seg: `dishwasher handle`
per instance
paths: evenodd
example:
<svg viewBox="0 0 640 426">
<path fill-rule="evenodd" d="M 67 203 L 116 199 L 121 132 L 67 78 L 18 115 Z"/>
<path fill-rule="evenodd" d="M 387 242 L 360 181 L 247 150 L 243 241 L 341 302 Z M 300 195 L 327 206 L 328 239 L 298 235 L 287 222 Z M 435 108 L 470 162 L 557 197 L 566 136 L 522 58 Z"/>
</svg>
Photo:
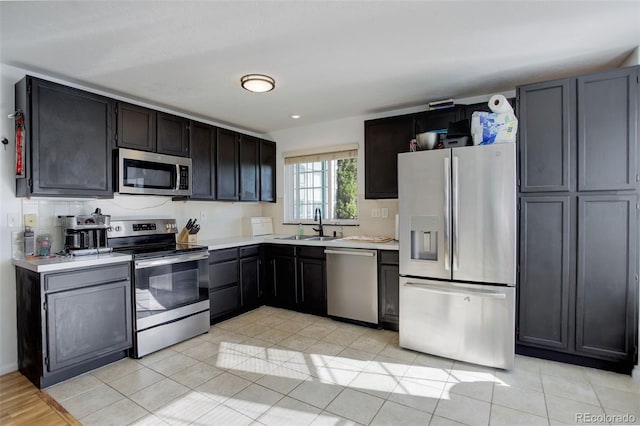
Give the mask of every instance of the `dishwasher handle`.
<svg viewBox="0 0 640 426">
<path fill-rule="evenodd" d="M 326 254 L 350 255 L 359 256 L 369 257 L 373 257 L 377 256 L 375 251 L 360 250 L 348 250 L 350 251 L 345 250 L 343 251 L 326 249 L 324 252 Z"/>
<path fill-rule="evenodd" d="M 476 289 L 472 289 L 458 290 L 454 288 L 448 288 L 438 285 L 432 285 L 428 284 L 407 282 L 404 286 L 423 290 L 439 294 L 459 296 L 477 296 L 496 299 L 506 299 L 506 294 L 502 292 L 498 292 Z"/>
</svg>

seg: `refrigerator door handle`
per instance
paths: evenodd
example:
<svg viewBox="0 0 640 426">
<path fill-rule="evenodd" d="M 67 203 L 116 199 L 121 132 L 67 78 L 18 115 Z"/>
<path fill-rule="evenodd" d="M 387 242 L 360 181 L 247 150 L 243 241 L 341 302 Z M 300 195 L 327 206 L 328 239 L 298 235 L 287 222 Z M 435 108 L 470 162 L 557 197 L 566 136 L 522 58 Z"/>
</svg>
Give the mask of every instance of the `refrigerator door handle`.
<svg viewBox="0 0 640 426">
<path fill-rule="evenodd" d="M 453 270 L 457 271 L 459 267 L 459 243 L 458 239 L 459 235 L 459 178 L 458 174 L 459 170 L 459 159 L 457 156 L 453 156 L 452 161 L 452 211 L 453 231 L 452 229 L 453 237 L 453 245 L 452 249 L 453 255 Z"/>
<path fill-rule="evenodd" d="M 501 292 L 497 292 L 478 289 L 466 289 L 462 291 L 437 285 L 433 285 L 422 283 L 407 282 L 403 284 L 405 287 L 418 289 L 434 293 L 448 295 L 461 296 L 465 297 L 470 296 L 477 296 L 495 299 L 506 299 L 506 294 Z"/>
<path fill-rule="evenodd" d="M 451 246 L 450 248 L 451 210 L 450 190 L 451 184 L 451 161 L 449 157 L 444 158 L 444 184 L 443 188 L 444 194 L 444 246 L 444 267 L 447 272 L 450 268 L 450 254 Z"/>
</svg>

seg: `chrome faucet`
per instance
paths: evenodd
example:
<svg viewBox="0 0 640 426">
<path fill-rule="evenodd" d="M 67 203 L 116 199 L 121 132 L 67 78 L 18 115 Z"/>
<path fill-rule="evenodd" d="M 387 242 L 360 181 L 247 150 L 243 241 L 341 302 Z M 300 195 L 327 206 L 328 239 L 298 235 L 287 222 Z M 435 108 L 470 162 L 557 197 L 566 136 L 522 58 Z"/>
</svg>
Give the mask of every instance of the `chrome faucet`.
<svg viewBox="0 0 640 426">
<path fill-rule="evenodd" d="M 316 208 L 314 212 L 314 221 L 318 221 L 320 223 L 319 224 L 318 228 L 313 228 L 313 230 L 319 232 L 319 236 L 321 237 L 325 236 L 324 235 L 322 220 L 322 213 L 320 208 Z"/>
</svg>

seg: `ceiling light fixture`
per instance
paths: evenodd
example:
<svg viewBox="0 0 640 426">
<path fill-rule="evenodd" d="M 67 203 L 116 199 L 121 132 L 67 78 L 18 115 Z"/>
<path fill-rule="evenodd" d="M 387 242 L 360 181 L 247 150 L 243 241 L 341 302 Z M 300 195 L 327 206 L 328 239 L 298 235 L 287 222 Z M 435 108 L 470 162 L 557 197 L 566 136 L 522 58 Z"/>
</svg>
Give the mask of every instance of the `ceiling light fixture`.
<svg viewBox="0 0 640 426">
<path fill-rule="evenodd" d="M 298 119 L 302 117 L 300 116 L 302 115 L 294 114 L 289 117 L 293 119 Z"/>
<path fill-rule="evenodd" d="M 266 75 L 258 74 L 250 74 L 242 77 L 240 81 L 243 88 L 251 92 L 261 93 L 270 91 L 275 88 L 275 81 L 273 78 Z"/>
</svg>

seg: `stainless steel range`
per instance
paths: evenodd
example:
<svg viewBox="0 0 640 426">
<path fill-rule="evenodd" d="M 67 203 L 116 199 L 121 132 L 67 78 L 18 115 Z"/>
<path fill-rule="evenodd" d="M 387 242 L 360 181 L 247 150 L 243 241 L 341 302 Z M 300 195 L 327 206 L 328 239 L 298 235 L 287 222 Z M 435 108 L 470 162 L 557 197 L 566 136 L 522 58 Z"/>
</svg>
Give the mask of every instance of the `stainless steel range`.
<svg viewBox="0 0 640 426">
<path fill-rule="evenodd" d="M 209 297 L 208 250 L 205 246 L 176 243 L 177 223 L 172 219 L 134 219 L 111 221 L 111 227 L 108 233 L 108 244 L 115 252 L 126 253 L 133 255 L 134 271 L 134 302 L 136 315 L 133 351 L 133 357 L 138 358 L 192 337 L 208 332 L 209 328 Z"/>
</svg>

